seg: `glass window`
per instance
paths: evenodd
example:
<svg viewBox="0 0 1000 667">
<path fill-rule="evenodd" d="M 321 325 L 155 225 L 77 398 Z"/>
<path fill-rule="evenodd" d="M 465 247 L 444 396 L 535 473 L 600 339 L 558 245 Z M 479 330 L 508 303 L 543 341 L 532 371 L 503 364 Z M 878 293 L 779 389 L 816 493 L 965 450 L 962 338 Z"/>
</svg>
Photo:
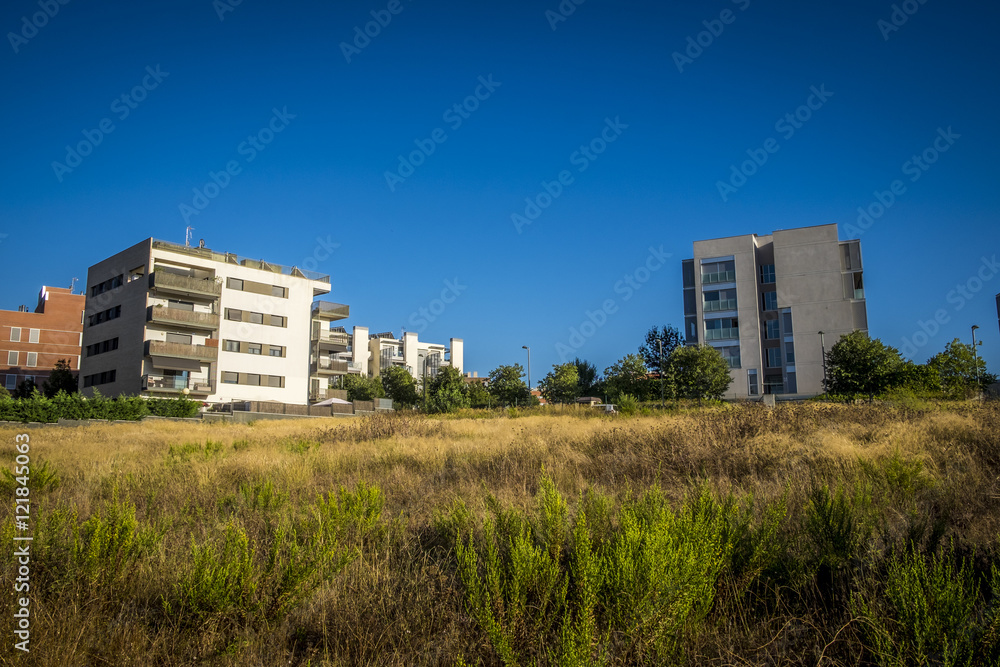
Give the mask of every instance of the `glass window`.
<svg viewBox="0 0 1000 667">
<path fill-rule="evenodd" d="M 263 323 L 263 313 L 251 312 L 249 320 L 250 323 L 261 324 Z"/>
<path fill-rule="evenodd" d="M 787 375 L 786 391 L 789 393 L 797 393 L 797 389 L 796 372 L 788 372 Z"/>
<path fill-rule="evenodd" d="M 282 376 L 268 376 L 268 385 L 271 387 L 276 387 L 280 388 L 282 385 Z"/>
<path fill-rule="evenodd" d="M 779 321 L 775 319 L 776 320 L 767 320 L 765 323 L 765 339 L 772 340 L 780 338 L 780 326 Z"/>
<path fill-rule="evenodd" d="M 748 375 L 748 394 L 754 396 L 759 395 L 759 389 L 757 373 L 756 369 L 751 369 L 747 371 Z"/>
<path fill-rule="evenodd" d="M 8 365 L 12 366 L 16 366 L 18 363 L 18 351 L 8 351 Z"/>
<path fill-rule="evenodd" d="M 21 330 L 19 327 L 11 327 L 10 332 L 10 342 L 20 342 L 20 338 Z"/>
<path fill-rule="evenodd" d="M 766 365 L 770 368 L 781 368 L 781 352 L 780 348 L 765 348 L 766 356 Z"/>
<path fill-rule="evenodd" d="M 768 292 L 764 292 L 762 296 L 763 302 L 763 310 L 768 311 L 777 309 L 777 294 L 773 290 Z"/>
<path fill-rule="evenodd" d="M 247 351 L 250 354 L 260 355 L 262 352 L 262 345 L 257 343 L 249 343 Z"/>
<path fill-rule="evenodd" d="M 272 286 L 272 296 L 274 296 L 282 298 L 286 298 L 287 294 L 287 288 L 278 286 Z"/>
<path fill-rule="evenodd" d="M 229 289 L 240 290 L 244 290 L 244 281 L 241 279 L 232 278 L 228 278 L 228 282 L 227 286 Z"/>
<path fill-rule="evenodd" d="M 29 329 L 29 343 L 39 343 L 39 329 Z"/>
<path fill-rule="evenodd" d="M 782 327 L 784 331 L 784 335 L 791 335 L 793 331 L 791 313 L 787 311 L 782 313 Z"/>
<path fill-rule="evenodd" d="M 240 352 L 240 342 L 235 340 L 225 340 L 225 351 L 230 352 Z"/>
<path fill-rule="evenodd" d="M 37 367 L 37 352 L 27 352 L 27 367 Z"/>
<path fill-rule="evenodd" d="M 734 282 L 736 278 L 735 273 L 735 263 L 732 259 L 727 261 L 706 263 L 701 265 L 702 279 L 702 284 L 714 284 L 719 283 Z"/>
<path fill-rule="evenodd" d="M 284 350 L 282 346 L 276 346 L 272 345 L 268 347 L 270 356 L 275 357 L 284 357 Z"/>
<path fill-rule="evenodd" d="M 230 384 L 234 384 L 238 383 L 238 373 L 234 372 L 222 372 L 221 377 L 222 383 Z"/>
<path fill-rule="evenodd" d="M 191 334 L 186 334 L 172 333 L 168 332 L 166 335 L 166 341 L 169 343 L 177 343 L 189 345 L 193 343 L 193 338 Z"/>
<path fill-rule="evenodd" d="M 16 389 L 16 382 L 17 376 L 14 374 L 7 374 L 5 381 L 5 389 L 12 391 Z"/>
<path fill-rule="evenodd" d="M 761 284 L 772 284 L 776 282 L 775 277 L 775 266 L 772 264 L 760 265 Z"/>
<path fill-rule="evenodd" d="M 226 309 L 226 319 L 234 321 L 242 321 L 242 311 L 237 309 Z"/>
<path fill-rule="evenodd" d="M 786 362 L 789 366 L 795 364 L 794 345 L 792 342 L 785 342 L 785 348 Z"/>
<path fill-rule="evenodd" d="M 272 315 L 270 319 L 270 325 L 278 327 L 285 327 L 286 318 L 283 316 Z"/>
<path fill-rule="evenodd" d="M 246 384 L 254 386 L 259 386 L 261 377 L 259 374 L 247 374 L 247 380 Z"/>
</svg>

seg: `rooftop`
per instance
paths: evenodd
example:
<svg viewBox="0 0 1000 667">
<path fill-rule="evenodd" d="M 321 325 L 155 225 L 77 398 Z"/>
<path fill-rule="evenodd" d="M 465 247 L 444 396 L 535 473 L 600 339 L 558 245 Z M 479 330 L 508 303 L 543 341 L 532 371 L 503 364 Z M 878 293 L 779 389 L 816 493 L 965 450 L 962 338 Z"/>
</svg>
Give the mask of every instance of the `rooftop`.
<svg viewBox="0 0 1000 667">
<path fill-rule="evenodd" d="M 298 277 L 321 282 L 330 283 L 329 275 L 303 269 L 293 266 L 289 267 L 263 260 L 247 258 L 231 253 L 217 253 L 208 248 L 187 246 L 155 239 L 151 239 L 153 248 L 171 251 L 207 260 L 243 266 L 294 277 Z"/>
</svg>

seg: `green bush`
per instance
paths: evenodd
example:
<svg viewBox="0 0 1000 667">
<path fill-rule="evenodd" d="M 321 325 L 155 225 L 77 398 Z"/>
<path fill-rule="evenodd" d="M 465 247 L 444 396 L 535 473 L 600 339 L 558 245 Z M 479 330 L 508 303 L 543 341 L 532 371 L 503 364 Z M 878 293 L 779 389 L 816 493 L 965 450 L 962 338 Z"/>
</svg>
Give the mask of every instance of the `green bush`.
<svg viewBox="0 0 1000 667">
<path fill-rule="evenodd" d="M 89 398 L 76 394 L 67 394 L 61 391 L 50 399 L 36 391 L 30 397 L 17 399 L 7 396 L 0 396 L 0 421 L 35 422 L 52 423 L 62 419 L 76 420 L 87 419 L 118 420 L 137 420 L 150 414 L 168 417 L 196 417 L 201 403 L 182 397 L 171 399 L 148 399 L 137 396 L 120 396 L 113 398 L 105 397 L 95 390 L 94 395 Z"/>
<path fill-rule="evenodd" d="M 621 394 L 618 398 L 617 410 L 623 415 L 628 416 L 636 414 L 639 409 L 639 402 L 637 398 L 630 394 Z"/>
</svg>

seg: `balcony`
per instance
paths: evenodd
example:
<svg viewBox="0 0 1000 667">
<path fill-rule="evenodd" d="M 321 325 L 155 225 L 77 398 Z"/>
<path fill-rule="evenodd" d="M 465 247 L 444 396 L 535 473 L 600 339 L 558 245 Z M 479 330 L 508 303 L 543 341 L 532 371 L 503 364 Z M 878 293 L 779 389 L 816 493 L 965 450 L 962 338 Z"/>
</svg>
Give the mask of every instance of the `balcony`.
<svg viewBox="0 0 1000 667">
<path fill-rule="evenodd" d="M 310 373 L 314 375 L 340 375 L 347 374 L 349 370 L 349 362 L 333 360 L 326 358 L 321 358 L 318 362 L 311 363 Z"/>
<path fill-rule="evenodd" d="M 702 273 L 702 285 L 736 282 L 736 271 L 720 271 L 722 272 L 708 273 Z"/>
<path fill-rule="evenodd" d="M 184 276 L 162 271 L 154 271 L 149 276 L 149 289 L 158 293 L 166 293 L 204 298 L 217 299 L 221 296 L 222 285 L 213 278 L 202 279 L 188 276 Z"/>
<path fill-rule="evenodd" d="M 145 356 L 162 357 L 196 360 L 204 362 L 213 362 L 218 360 L 218 347 L 209 345 L 198 345 L 152 340 L 147 340 L 145 347 Z"/>
<path fill-rule="evenodd" d="M 157 324 L 213 331 L 218 330 L 220 319 L 218 314 L 194 311 L 162 306 L 148 306 L 147 311 L 147 322 Z"/>
<path fill-rule="evenodd" d="M 323 301 L 318 301 L 313 304 L 311 315 L 313 319 L 318 319 L 328 321 L 334 321 L 344 319 L 349 317 L 349 305 Z"/>
<path fill-rule="evenodd" d="M 213 387 L 211 382 L 204 380 L 197 380 L 181 376 L 150 375 L 142 375 L 142 391 L 173 393 L 183 393 L 186 388 L 189 394 L 206 396 L 213 393 Z"/>
<path fill-rule="evenodd" d="M 710 341 L 734 339 L 739 339 L 739 329 L 735 327 L 729 328 L 706 329 L 705 334 L 705 340 Z"/>
<path fill-rule="evenodd" d="M 737 369 L 741 368 L 741 360 L 740 356 L 728 356 L 722 355 L 727 364 L 730 369 Z"/>
<path fill-rule="evenodd" d="M 318 331 L 314 331 L 312 337 L 312 341 L 328 345 L 339 346 L 346 349 L 350 342 L 349 334 L 340 332 L 334 332 L 327 329 L 319 329 Z"/>
<path fill-rule="evenodd" d="M 718 312 L 723 311 L 736 310 L 737 306 L 737 299 L 727 299 L 723 300 L 704 301 L 704 312 Z"/>
</svg>

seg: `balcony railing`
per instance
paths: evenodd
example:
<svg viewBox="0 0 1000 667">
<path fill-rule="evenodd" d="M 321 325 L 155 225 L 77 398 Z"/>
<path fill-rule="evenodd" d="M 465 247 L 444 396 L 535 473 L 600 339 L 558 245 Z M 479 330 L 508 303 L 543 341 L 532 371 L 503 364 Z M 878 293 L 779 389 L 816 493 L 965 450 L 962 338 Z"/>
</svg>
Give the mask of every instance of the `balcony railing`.
<svg viewBox="0 0 1000 667">
<path fill-rule="evenodd" d="M 162 271 L 154 271 L 149 276 L 149 289 L 157 291 L 214 298 L 219 298 L 222 290 L 222 285 L 213 278 L 202 279 L 188 276 L 184 276 Z"/>
<path fill-rule="evenodd" d="M 723 300 L 704 301 L 704 312 L 715 312 L 733 310 L 737 308 L 737 299 L 727 299 Z"/>
<path fill-rule="evenodd" d="M 218 357 L 218 347 L 206 345 L 198 345 L 152 340 L 146 342 L 145 356 L 158 356 L 199 360 L 208 362 L 217 361 Z"/>
<path fill-rule="evenodd" d="M 158 324 L 172 325 L 213 331 L 218 329 L 220 319 L 218 314 L 194 311 L 162 306 L 148 306 L 147 311 L 147 322 Z"/>
<path fill-rule="evenodd" d="M 312 317 L 319 319 L 330 320 L 330 321 L 343 319 L 349 317 L 349 306 L 337 303 L 324 301 L 318 301 L 313 304 L 312 311 Z"/>
<path fill-rule="evenodd" d="M 349 345 L 349 334 L 340 332 L 335 332 L 325 329 L 321 329 L 317 332 L 314 331 L 312 339 L 315 342 L 337 345 L 345 347 Z"/>
<path fill-rule="evenodd" d="M 311 367 L 311 372 L 317 374 L 344 374 L 348 373 L 348 362 L 332 360 L 325 358 L 321 358 L 318 362 L 314 362 Z"/>
<path fill-rule="evenodd" d="M 193 379 L 180 376 L 168 376 L 147 374 L 142 377 L 142 390 L 147 391 L 170 392 L 183 393 L 186 388 L 190 394 L 207 395 L 213 393 L 213 387 L 211 381 Z"/>
<path fill-rule="evenodd" d="M 732 339 L 739 339 L 739 329 L 735 327 L 729 328 L 706 329 L 705 336 L 706 341 L 710 341 Z"/>
<path fill-rule="evenodd" d="M 737 369 L 741 367 L 741 360 L 739 356 L 725 356 L 723 357 L 727 364 L 730 369 Z"/>
<path fill-rule="evenodd" d="M 736 278 L 736 271 L 721 271 L 723 272 L 707 273 L 702 273 L 702 284 L 711 284 L 735 282 Z"/>
</svg>

